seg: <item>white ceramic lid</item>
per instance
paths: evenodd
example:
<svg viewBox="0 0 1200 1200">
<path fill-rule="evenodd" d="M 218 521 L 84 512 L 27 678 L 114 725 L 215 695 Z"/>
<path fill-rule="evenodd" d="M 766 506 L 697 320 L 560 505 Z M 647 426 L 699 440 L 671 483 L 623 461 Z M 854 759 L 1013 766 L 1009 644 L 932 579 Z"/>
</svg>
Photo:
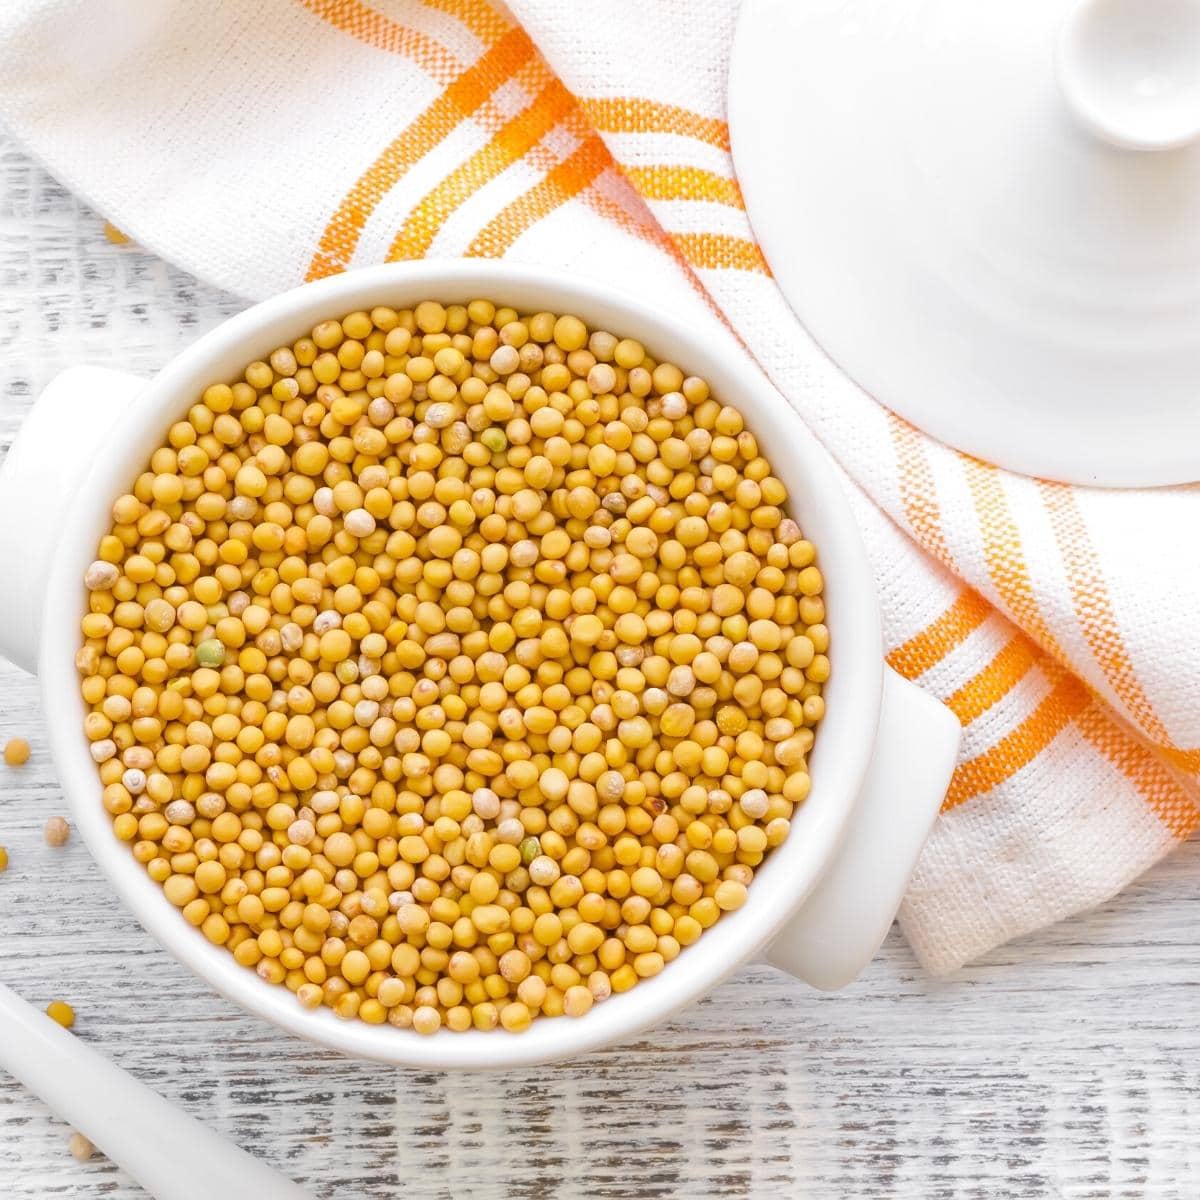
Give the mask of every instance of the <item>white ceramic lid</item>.
<svg viewBox="0 0 1200 1200">
<path fill-rule="evenodd" d="M 926 431 L 959 448 L 1010 469 L 1053 479 L 1110 486 L 1162 485 L 1200 478 L 1200 0 L 1013 0 L 987 4 L 934 0 L 744 0 L 731 63 L 729 107 L 733 155 L 752 225 L 776 279 L 800 319 L 834 360 L 874 397 Z"/>
</svg>

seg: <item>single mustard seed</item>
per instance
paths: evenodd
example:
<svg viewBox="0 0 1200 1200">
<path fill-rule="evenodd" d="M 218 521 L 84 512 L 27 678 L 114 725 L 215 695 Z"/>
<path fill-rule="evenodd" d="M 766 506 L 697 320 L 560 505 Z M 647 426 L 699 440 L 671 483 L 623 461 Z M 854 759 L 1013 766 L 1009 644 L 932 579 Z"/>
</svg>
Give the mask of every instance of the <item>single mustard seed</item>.
<svg viewBox="0 0 1200 1200">
<path fill-rule="evenodd" d="M 507 448 L 508 442 L 504 431 L 495 427 L 484 429 L 480 435 L 479 441 L 494 454 L 502 453 Z"/>
<path fill-rule="evenodd" d="M 200 391 L 111 508 L 111 522 L 82 578 L 87 592 L 75 659 L 86 713 L 83 727 L 112 829 L 190 927 L 268 984 L 289 989 L 302 1007 L 429 1036 L 473 1030 L 518 1033 L 542 1018 L 578 1017 L 660 971 L 751 897 L 755 870 L 786 837 L 811 788 L 808 766 L 832 665 L 818 552 L 788 509 L 788 492 L 739 412 L 649 345 L 595 328 L 573 314 L 528 313 L 483 299 L 358 311 L 325 321 Z M 17 738 L 4 751 L 8 764 L 26 761 L 28 746 Z M 54 817 L 45 839 L 63 845 L 70 826 Z"/>
<path fill-rule="evenodd" d="M 76 1161 L 85 1162 L 91 1159 L 96 1154 L 96 1147 L 87 1137 L 78 1131 L 73 1131 L 68 1140 L 68 1151 Z"/>
<path fill-rule="evenodd" d="M 9 862 L 9 855 L 7 850 L 4 846 L 0 846 L 0 872 L 2 872 L 8 868 Z"/>
<path fill-rule="evenodd" d="M 70 833 L 70 826 L 66 819 L 60 816 L 55 816 L 48 819 L 45 824 L 43 832 L 45 841 L 49 846 L 57 848 L 62 847 L 68 841 Z"/>
<path fill-rule="evenodd" d="M 198 643 L 195 649 L 195 658 L 197 666 L 213 668 L 219 667 L 224 663 L 225 655 L 225 647 L 222 642 L 214 638 L 210 638 Z"/>
<path fill-rule="evenodd" d="M 27 762 L 30 756 L 30 747 L 28 741 L 19 737 L 9 739 L 4 748 L 4 761 L 9 766 L 20 766 Z"/>
<path fill-rule="evenodd" d="M 63 1000 L 55 1000 L 49 1003 L 45 1011 L 54 1021 L 63 1027 L 68 1029 L 72 1028 L 75 1022 L 75 1014 L 73 1008 Z"/>
</svg>

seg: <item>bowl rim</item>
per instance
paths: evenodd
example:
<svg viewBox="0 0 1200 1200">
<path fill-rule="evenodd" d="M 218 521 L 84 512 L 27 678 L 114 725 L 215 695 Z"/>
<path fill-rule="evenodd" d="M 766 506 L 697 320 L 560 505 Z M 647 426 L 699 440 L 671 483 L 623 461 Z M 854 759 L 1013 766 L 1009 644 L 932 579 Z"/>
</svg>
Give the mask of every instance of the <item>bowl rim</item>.
<svg viewBox="0 0 1200 1200">
<path fill-rule="evenodd" d="M 52 562 L 44 605 L 39 668 L 50 746 L 76 825 L 99 866 L 138 921 L 179 961 L 240 1007 L 298 1036 L 353 1056 L 422 1069 L 519 1067 L 571 1057 L 633 1036 L 705 994 L 766 945 L 800 907 L 840 845 L 867 768 L 878 722 L 882 683 L 882 641 L 874 580 L 857 524 L 825 450 L 730 334 L 715 321 L 702 330 L 605 282 L 556 269 L 485 260 L 426 260 L 359 269 L 300 286 L 245 309 L 196 340 L 147 383 L 117 422 L 70 505 Z M 811 759 L 813 787 L 786 840 L 758 870 L 745 907 L 727 915 L 659 975 L 596 1006 L 582 1019 L 537 1020 L 521 1034 L 472 1031 L 424 1036 L 391 1026 L 341 1020 L 328 1009 L 304 1010 L 286 988 L 265 982 L 189 925 L 114 834 L 82 731 L 83 705 L 73 664 L 84 597 L 81 576 L 108 521 L 109 505 L 207 383 L 226 377 L 323 318 L 381 304 L 404 308 L 429 297 L 450 303 L 486 296 L 524 311 L 574 312 L 589 325 L 640 339 L 650 352 L 710 381 L 714 393 L 742 411 L 790 493 L 789 507 L 819 549 L 835 667 L 826 691 L 828 706 Z"/>
</svg>

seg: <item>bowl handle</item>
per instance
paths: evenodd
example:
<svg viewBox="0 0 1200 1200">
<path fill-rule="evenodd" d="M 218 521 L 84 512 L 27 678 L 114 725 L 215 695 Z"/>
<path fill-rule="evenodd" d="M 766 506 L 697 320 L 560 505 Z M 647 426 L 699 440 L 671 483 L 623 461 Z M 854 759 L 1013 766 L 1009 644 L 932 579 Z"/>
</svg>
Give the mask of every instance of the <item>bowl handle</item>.
<svg viewBox="0 0 1200 1200">
<path fill-rule="evenodd" d="M 0 562 L 13 565 L 0 589 L 0 654 L 28 672 L 36 671 L 48 573 L 70 505 L 97 454 L 109 453 L 108 434 L 133 397 L 146 386 L 142 378 L 98 367 L 80 366 L 67 369 L 55 377 L 35 401 L 0 467 Z"/>
<path fill-rule="evenodd" d="M 803 907 L 766 950 L 767 961 L 822 990 L 836 990 L 850 984 L 874 957 L 894 918 L 918 856 L 939 811 L 955 765 L 961 734 L 960 724 L 948 709 L 912 683 L 885 667 L 882 705 L 874 754 L 840 850 Z"/>
</svg>

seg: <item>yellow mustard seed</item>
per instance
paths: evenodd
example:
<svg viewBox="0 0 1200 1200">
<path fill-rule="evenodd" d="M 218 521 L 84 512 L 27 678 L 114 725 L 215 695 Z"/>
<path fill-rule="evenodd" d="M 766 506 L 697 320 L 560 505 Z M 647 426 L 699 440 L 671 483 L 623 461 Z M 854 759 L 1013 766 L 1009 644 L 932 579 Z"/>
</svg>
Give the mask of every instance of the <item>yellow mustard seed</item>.
<svg viewBox="0 0 1200 1200">
<path fill-rule="evenodd" d="M 574 1016 L 660 972 L 716 922 L 748 902 L 755 868 L 784 840 L 812 785 L 807 767 L 832 665 L 818 554 L 787 510 L 787 492 L 739 414 L 681 367 L 571 314 L 531 313 L 482 301 L 354 312 L 322 323 L 202 392 L 121 497 L 84 577 L 88 600 L 77 657 L 87 736 L 115 833 L 190 925 L 268 983 L 289 988 L 302 1006 L 421 1033 L 525 1029 L 534 1019 Z M 46 840 L 61 845 L 70 827 L 55 817 Z M 11 766 L 29 754 L 18 738 L 4 752 Z"/>
<path fill-rule="evenodd" d="M 30 756 L 30 747 L 28 741 L 19 737 L 9 739 L 4 748 L 4 760 L 7 766 L 19 766 L 27 762 Z"/>
<path fill-rule="evenodd" d="M 54 1021 L 63 1027 L 68 1029 L 72 1028 L 75 1022 L 75 1014 L 73 1008 L 63 1000 L 54 1000 L 47 1005 L 46 1012 Z"/>
</svg>

